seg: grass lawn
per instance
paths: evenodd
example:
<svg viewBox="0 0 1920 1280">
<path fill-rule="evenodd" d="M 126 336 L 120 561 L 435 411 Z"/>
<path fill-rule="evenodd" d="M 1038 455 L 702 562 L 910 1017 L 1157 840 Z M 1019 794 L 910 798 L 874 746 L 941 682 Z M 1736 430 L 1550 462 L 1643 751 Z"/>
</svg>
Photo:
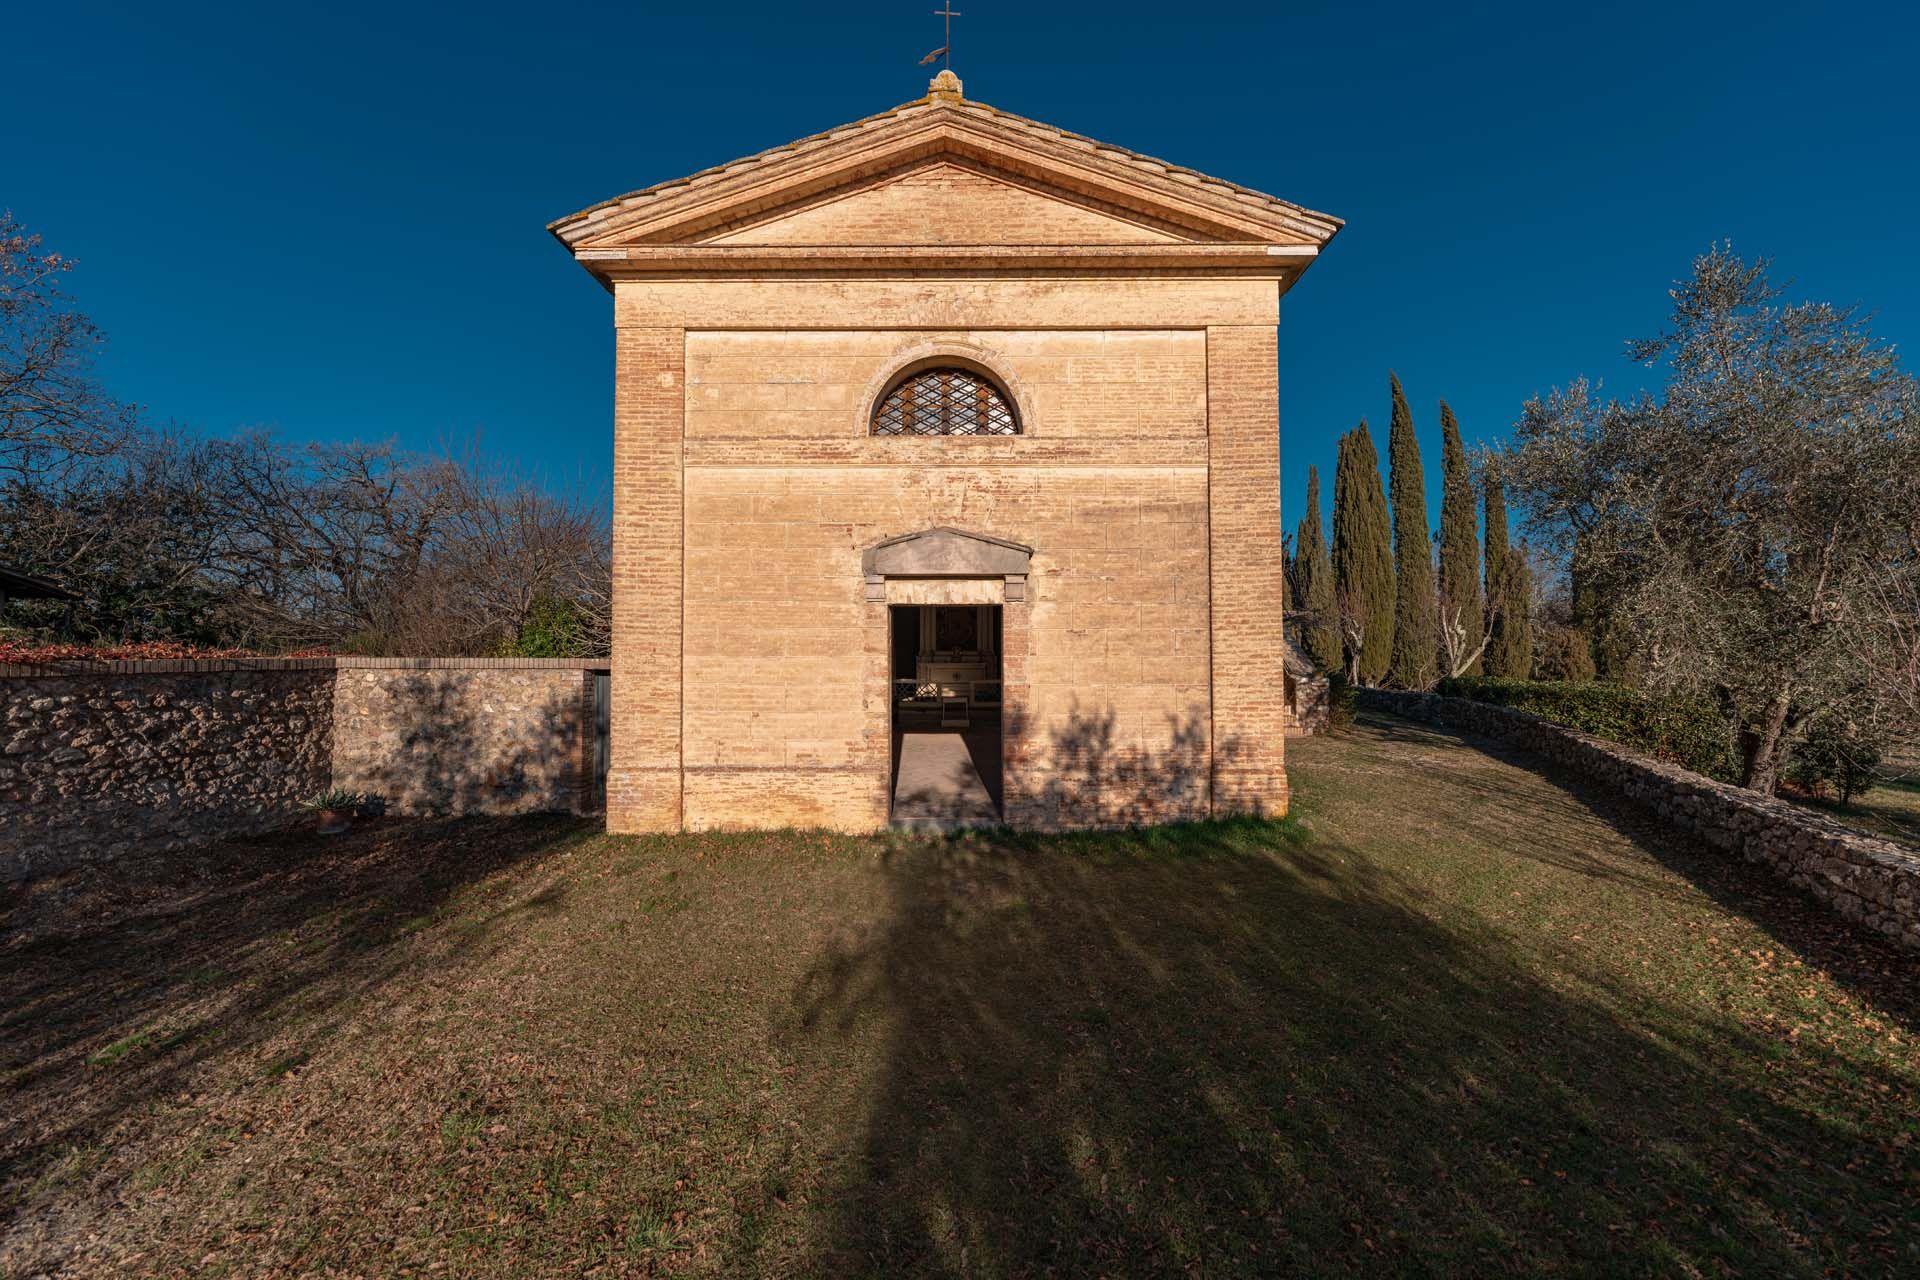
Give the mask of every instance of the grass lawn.
<svg viewBox="0 0 1920 1280">
<path fill-rule="evenodd" d="M 1910 745 L 1891 752 L 1881 770 L 1882 780 L 1865 794 L 1844 805 L 1835 800 L 1803 800 L 1799 802 L 1821 810 L 1840 821 L 1878 836 L 1920 847 L 1920 745 Z"/>
<path fill-rule="evenodd" d="M 373 823 L 337 841 L 295 834 L 39 883 L 5 901 L 0 976 L 0 1274 L 399 1274 L 1202 1275 L 1338 1272 L 1866 1275 L 1920 1271 L 1920 959 L 1859 934 L 1754 871 L 1655 832 L 1630 813 L 1434 731 L 1375 716 L 1347 737 L 1292 748 L 1298 812 L 1288 820 L 1067 838 L 861 839 L 802 834 L 623 839 L 560 820 Z"/>
</svg>

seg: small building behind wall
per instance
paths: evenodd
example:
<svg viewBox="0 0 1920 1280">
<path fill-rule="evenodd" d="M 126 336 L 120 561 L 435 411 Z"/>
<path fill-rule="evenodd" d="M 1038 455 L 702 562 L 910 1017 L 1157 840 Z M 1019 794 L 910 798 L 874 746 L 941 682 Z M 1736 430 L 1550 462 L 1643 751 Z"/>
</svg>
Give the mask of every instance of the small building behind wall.
<svg viewBox="0 0 1920 1280">
<path fill-rule="evenodd" d="M 81 598 L 75 593 L 50 580 L 0 565 L 0 608 L 4 608 L 11 600 L 50 599 L 71 602 L 77 601 Z"/>
<path fill-rule="evenodd" d="M 788 146 L 603 203 L 553 224 L 556 237 L 612 292 L 616 330 L 615 586 L 608 827 L 617 831 L 800 825 L 867 831 L 900 819 L 902 770 L 966 796 L 966 820 L 1054 828 L 1286 810 L 1276 363 L 1277 302 L 1339 228 L 1338 219 L 971 102 L 945 71 L 922 100 Z M 896 610 L 918 610 L 910 677 Z"/>
</svg>

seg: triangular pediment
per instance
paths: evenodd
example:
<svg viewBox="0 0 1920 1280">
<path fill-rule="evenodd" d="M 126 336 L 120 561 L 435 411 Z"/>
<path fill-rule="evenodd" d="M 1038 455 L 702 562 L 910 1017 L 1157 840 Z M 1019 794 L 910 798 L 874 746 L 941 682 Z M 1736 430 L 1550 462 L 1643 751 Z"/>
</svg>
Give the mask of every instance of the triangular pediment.
<svg viewBox="0 0 1920 1280">
<path fill-rule="evenodd" d="M 907 166 L 765 215 L 741 225 L 699 237 L 697 242 L 712 245 L 847 246 L 892 245 L 1129 245 L 1191 242 L 1199 237 L 1193 230 L 1154 220 L 1150 215 L 949 157 L 943 157 Z"/>
<path fill-rule="evenodd" d="M 1079 252 L 1189 253 L 1192 248 L 1216 246 L 1307 261 L 1340 228 L 1340 221 L 1288 202 L 965 100 L 954 80 L 945 91 L 938 80 L 928 98 L 874 117 L 693 175 L 609 200 L 552 224 L 553 233 L 595 272 L 667 268 L 681 259 L 707 269 L 770 254 L 821 253 L 865 247 L 898 254 L 967 252 L 1006 246 L 1031 255 L 1037 247 Z"/>
<path fill-rule="evenodd" d="M 994 577 L 1027 575 L 1033 548 L 1018 543 L 939 525 L 924 531 L 887 539 L 868 549 L 863 556 L 863 570 L 869 578 L 902 577 Z"/>
</svg>

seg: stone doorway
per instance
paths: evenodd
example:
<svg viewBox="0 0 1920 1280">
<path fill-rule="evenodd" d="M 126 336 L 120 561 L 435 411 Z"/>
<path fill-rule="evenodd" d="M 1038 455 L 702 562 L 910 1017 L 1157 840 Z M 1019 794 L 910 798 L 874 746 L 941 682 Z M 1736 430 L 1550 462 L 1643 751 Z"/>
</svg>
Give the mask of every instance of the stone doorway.
<svg viewBox="0 0 1920 1280">
<path fill-rule="evenodd" d="M 994 825 L 1004 821 L 1003 676 L 1004 608 L 995 604 L 909 604 L 888 606 L 890 718 L 889 814 L 893 826 L 938 830 Z"/>
<path fill-rule="evenodd" d="M 1029 758 L 1025 745 L 1030 600 L 1027 588 L 1033 548 L 989 535 L 937 527 L 876 542 L 862 554 L 867 621 L 865 625 L 863 701 L 868 710 L 866 742 L 877 807 L 894 824 L 934 830 L 1025 821 Z"/>
</svg>

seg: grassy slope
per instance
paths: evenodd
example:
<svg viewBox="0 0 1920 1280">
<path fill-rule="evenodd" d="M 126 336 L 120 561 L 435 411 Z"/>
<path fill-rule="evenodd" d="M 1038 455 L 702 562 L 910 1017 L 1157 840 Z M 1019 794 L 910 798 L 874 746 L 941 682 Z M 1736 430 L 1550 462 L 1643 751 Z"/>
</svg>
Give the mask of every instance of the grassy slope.
<svg viewBox="0 0 1920 1280">
<path fill-rule="evenodd" d="M 219 851 L 207 865 L 63 885 L 13 905 L 0 985 L 7 1213 L 0 1270 L 255 1272 L 320 1268 L 389 1274 L 438 1261 L 457 1274 L 541 1276 L 598 1266 L 608 1273 L 1228 1274 L 1414 1267 L 1435 1272 L 1888 1273 L 1920 1267 L 1917 963 L 1835 923 L 1753 872 L 1668 841 L 1521 768 L 1395 721 L 1369 720 L 1352 738 L 1298 746 L 1296 818 L 1123 836 L 901 843 L 802 835 L 610 840 L 565 823 L 382 824 L 332 844 L 298 836 Z"/>
<path fill-rule="evenodd" d="M 1920 746 L 1909 746 L 1890 752 L 1882 771 L 1882 782 L 1844 807 L 1835 800 L 1803 800 L 1799 802 L 1822 810 L 1834 818 L 1883 838 L 1889 838 L 1920 847 Z"/>
</svg>

